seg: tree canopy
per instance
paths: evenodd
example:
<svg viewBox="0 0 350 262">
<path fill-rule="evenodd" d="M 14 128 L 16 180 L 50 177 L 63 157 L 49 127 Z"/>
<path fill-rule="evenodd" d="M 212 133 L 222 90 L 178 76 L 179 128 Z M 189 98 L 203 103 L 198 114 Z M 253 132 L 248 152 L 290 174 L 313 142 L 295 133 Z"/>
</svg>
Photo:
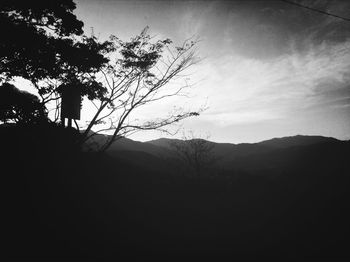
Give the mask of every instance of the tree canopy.
<svg viewBox="0 0 350 262">
<path fill-rule="evenodd" d="M 27 92 L 18 90 L 16 87 L 8 83 L 4 83 L 0 88 L 0 121 L 5 123 L 10 122 L 20 124 L 29 124 L 45 122 L 47 121 L 47 116 L 43 106 L 40 102 L 38 98 L 34 95 Z"/>
<path fill-rule="evenodd" d="M 43 103 L 51 100 L 58 87 L 63 84 L 72 83 L 79 84 L 83 94 L 93 98 L 104 92 L 102 86 L 93 79 L 86 80 L 85 75 L 97 71 L 109 61 L 103 54 L 112 47 L 109 42 L 98 42 L 95 36 L 83 36 L 83 22 L 77 19 L 73 12 L 76 7 L 75 3 L 70 0 L 47 1 L 43 0 L 33 1 L 24 1 L 18 0 L 0 2 L 0 30 L 7 33 L 0 39 L 0 82 L 7 82 L 16 77 L 21 77 L 30 81 L 38 90 Z"/>
</svg>

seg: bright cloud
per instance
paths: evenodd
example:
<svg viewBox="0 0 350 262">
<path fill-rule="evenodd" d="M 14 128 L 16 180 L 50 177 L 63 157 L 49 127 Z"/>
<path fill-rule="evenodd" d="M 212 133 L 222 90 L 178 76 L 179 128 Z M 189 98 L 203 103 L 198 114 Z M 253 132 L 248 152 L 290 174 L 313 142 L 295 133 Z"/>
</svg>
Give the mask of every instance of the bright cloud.
<svg viewBox="0 0 350 262">
<path fill-rule="evenodd" d="M 332 46 L 325 44 L 312 48 L 304 55 L 296 52 L 268 61 L 263 61 L 237 56 L 224 57 L 215 61 L 209 66 L 204 66 L 205 74 L 209 75 L 206 80 L 206 88 L 209 92 L 211 110 L 203 116 L 207 120 L 216 120 L 227 125 L 243 122 L 259 122 L 265 120 L 288 117 L 290 113 L 297 109 L 304 109 L 319 104 L 318 85 L 327 79 L 328 83 L 327 89 L 336 89 L 341 87 L 343 83 L 347 81 L 346 74 L 350 68 L 350 41 Z"/>
</svg>

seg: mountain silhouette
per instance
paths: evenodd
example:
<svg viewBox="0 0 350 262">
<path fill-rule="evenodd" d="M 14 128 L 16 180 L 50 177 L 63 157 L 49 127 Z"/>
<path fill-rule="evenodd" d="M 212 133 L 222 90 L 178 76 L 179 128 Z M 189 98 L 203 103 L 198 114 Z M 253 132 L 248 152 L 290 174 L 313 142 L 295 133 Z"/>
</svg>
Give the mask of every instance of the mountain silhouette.
<svg viewBox="0 0 350 262">
<path fill-rule="evenodd" d="M 213 154 L 219 158 L 218 165 L 225 169 L 229 169 L 237 167 L 244 169 L 260 169 L 278 165 L 282 165 L 283 159 L 286 165 L 290 160 L 292 152 L 295 154 L 307 149 L 304 147 L 329 144 L 334 145 L 347 143 L 345 141 L 341 141 L 334 138 L 318 136 L 306 136 L 298 135 L 296 136 L 277 138 L 256 143 L 244 143 L 238 144 L 207 142 L 213 146 L 212 150 Z M 175 157 L 171 143 L 187 142 L 177 139 L 172 139 L 162 138 L 145 142 L 134 141 L 126 138 L 122 138 L 115 143 L 108 152 L 111 156 L 119 154 L 123 151 L 123 158 L 128 159 L 124 152 L 129 152 L 129 160 L 136 156 L 136 152 L 144 152 L 143 156 L 151 155 L 157 158 L 153 158 L 153 162 L 158 158 L 160 162 L 166 159 L 170 159 Z M 139 162 L 141 158 L 137 158 Z"/>
<path fill-rule="evenodd" d="M 169 145 L 174 140 L 168 139 L 140 142 L 123 138 L 104 154 L 66 150 L 63 142 L 73 135 L 55 127 L 38 130 L 5 128 L 1 132 L 4 165 L 11 167 L 10 172 L 3 172 L 6 200 L 3 209 L 6 227 L 4 234 L 6 254 L 16 255 L 16 260 L 22 261 L 24 256 L 43 261 L 57 254 L 60 261 L 92 258 L 109 261 L 119 258 L 175 258 L 227 258 L 240 261 L 259 261 L 263 258 L 278 261 L 349 261 L 348 251 L 350 230 L 348 223 L 350 218 L 347 208 L 350 197 L 350 166 L 347 159 L 350 154 L 350 142 L 330 138 L 301 136 L 281 138 L 250 144 L 213 143 L 215 153 L 222 156 L 213 169 L 213 175 L 193 178 L 179 173 L 181 169 L 180 163 L 176 161 Z M 96 144 L 106 137 L 96 136 Z"/>
<path fill-rule="evenodd" d="M 217 159 L 215 166 L 217 172 L 230 173 L 234 170 L 237 172 L 245 172 L 251 174 L 260 174 L 272 176 L 277 176 L 284 173 L 289 173 L 294 170 L 306 168 L 308 169 L 313 168 L 319 172 L 322 172 L 319 167 L 331 163 L 338 168 L 344 168 L 347 160 L 343 157 L 348 154 L 349 141 L 341 141 L 330 137 L 297 135 L 288 137 L 276 138 L 256 143 L 244 143 L 238 144 L 207 142 L 212 145 L 212 153 Z M 165 173 L 174 173 L 178 172 L 177 165 L 179 165 L 172 143 L 188 143 L 185 140 L 162 138 L 145 142 L 134 141 L 127 138 L 121 138 L 112 145 L 107 154 L 120 160 L 129 163 L 138 167 Z M 100 140 L 104 136 L 95 136 Z"/>
<path fill-rule="evenodd" d="M 340 141 L 336 139 L 331 137 L 315 136 L 296 135 L 296 136 L 285 137 L 279 138 L 275 138 L 268 140 L 260 142 L 259 144 L 264 145 L 271 147 L 278 148 L 285 148 L 293 146 L 303 146 L 316 144 L 330 142 L 335 142 Z"/>
</svg>

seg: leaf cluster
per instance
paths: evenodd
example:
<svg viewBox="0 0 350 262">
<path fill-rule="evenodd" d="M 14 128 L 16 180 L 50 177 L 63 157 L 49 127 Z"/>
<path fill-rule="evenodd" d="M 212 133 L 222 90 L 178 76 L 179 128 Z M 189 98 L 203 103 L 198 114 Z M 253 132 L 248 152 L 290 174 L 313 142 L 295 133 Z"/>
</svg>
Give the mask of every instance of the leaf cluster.
<svg viewBox="0 0 350 262">
<path fill-rule="evenodd" d="M 165 47 L 172 43 L 171 39 L 159 40 L 154 43 L 150 42 L 151 38 L 147 32 L 149 27 L 146 27 L 141 33 L 141 34 L 133 38 L 129 41 L 124 42 L 120 40 L 117 41 L 119 45 L 122 58 L 118 60 L 124 69 L 136 68 L 141 71 L 147 71 L 157 63 L 162 54 Z"/>
<path fill-rule="evenodd" d="M 43 122 L 47 122 L 47 116 L 45 112 L 45 109 L 36 96 L 27 92 L 21 91 L 14 86 L 5 82 L 0 88 L 0 121 L 4 123 L 9 122 L 14 122 L 20 124 L 30 124 Z"/>
<path fill-rule="evenodd" d="M 85 94 L 95 98 L 101 95 L 102 90 L 98 90 L 100 85 L 88 76 L 99 71 L 110 60 L 104 55 L 114 49 L 114 45 L 110 41 L 99 42 L 95 36 L 82 36 L 82 31 L 83 22 L 77 19 L 73 12 L 75 5 L 71 0 L 46 1 L 42 0 L 34 1 L 5 1 L 0 2 L 0 30 L 7 33 L 0 41 L 0 82 L 7 82 L 16 77 L 21 77 L 32 82 L 42 96 L 51 95 L 60 84 L 77 83 L 86 90 L 92 87 L 93 91 L 86 91 Z"/>
</svg>

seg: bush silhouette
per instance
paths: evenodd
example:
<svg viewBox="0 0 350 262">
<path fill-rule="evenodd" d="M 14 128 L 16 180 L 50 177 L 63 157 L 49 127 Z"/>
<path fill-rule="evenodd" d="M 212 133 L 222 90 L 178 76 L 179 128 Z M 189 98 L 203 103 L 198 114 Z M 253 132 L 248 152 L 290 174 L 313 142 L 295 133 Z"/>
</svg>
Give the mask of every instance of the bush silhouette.
<svg viewBox="0 0 350 262">
<path fill-rule="evenodd" d="M 8 83 L 4 83 L 0 88 L 0 121 L 4 123 L 13 122 L 19 124 L 31 124 L 38 123 L 47 122 L 47 117 L 45 109 L 36 96 L 27 92 L 18 90 L 14 85 Z"/>
</svg>

